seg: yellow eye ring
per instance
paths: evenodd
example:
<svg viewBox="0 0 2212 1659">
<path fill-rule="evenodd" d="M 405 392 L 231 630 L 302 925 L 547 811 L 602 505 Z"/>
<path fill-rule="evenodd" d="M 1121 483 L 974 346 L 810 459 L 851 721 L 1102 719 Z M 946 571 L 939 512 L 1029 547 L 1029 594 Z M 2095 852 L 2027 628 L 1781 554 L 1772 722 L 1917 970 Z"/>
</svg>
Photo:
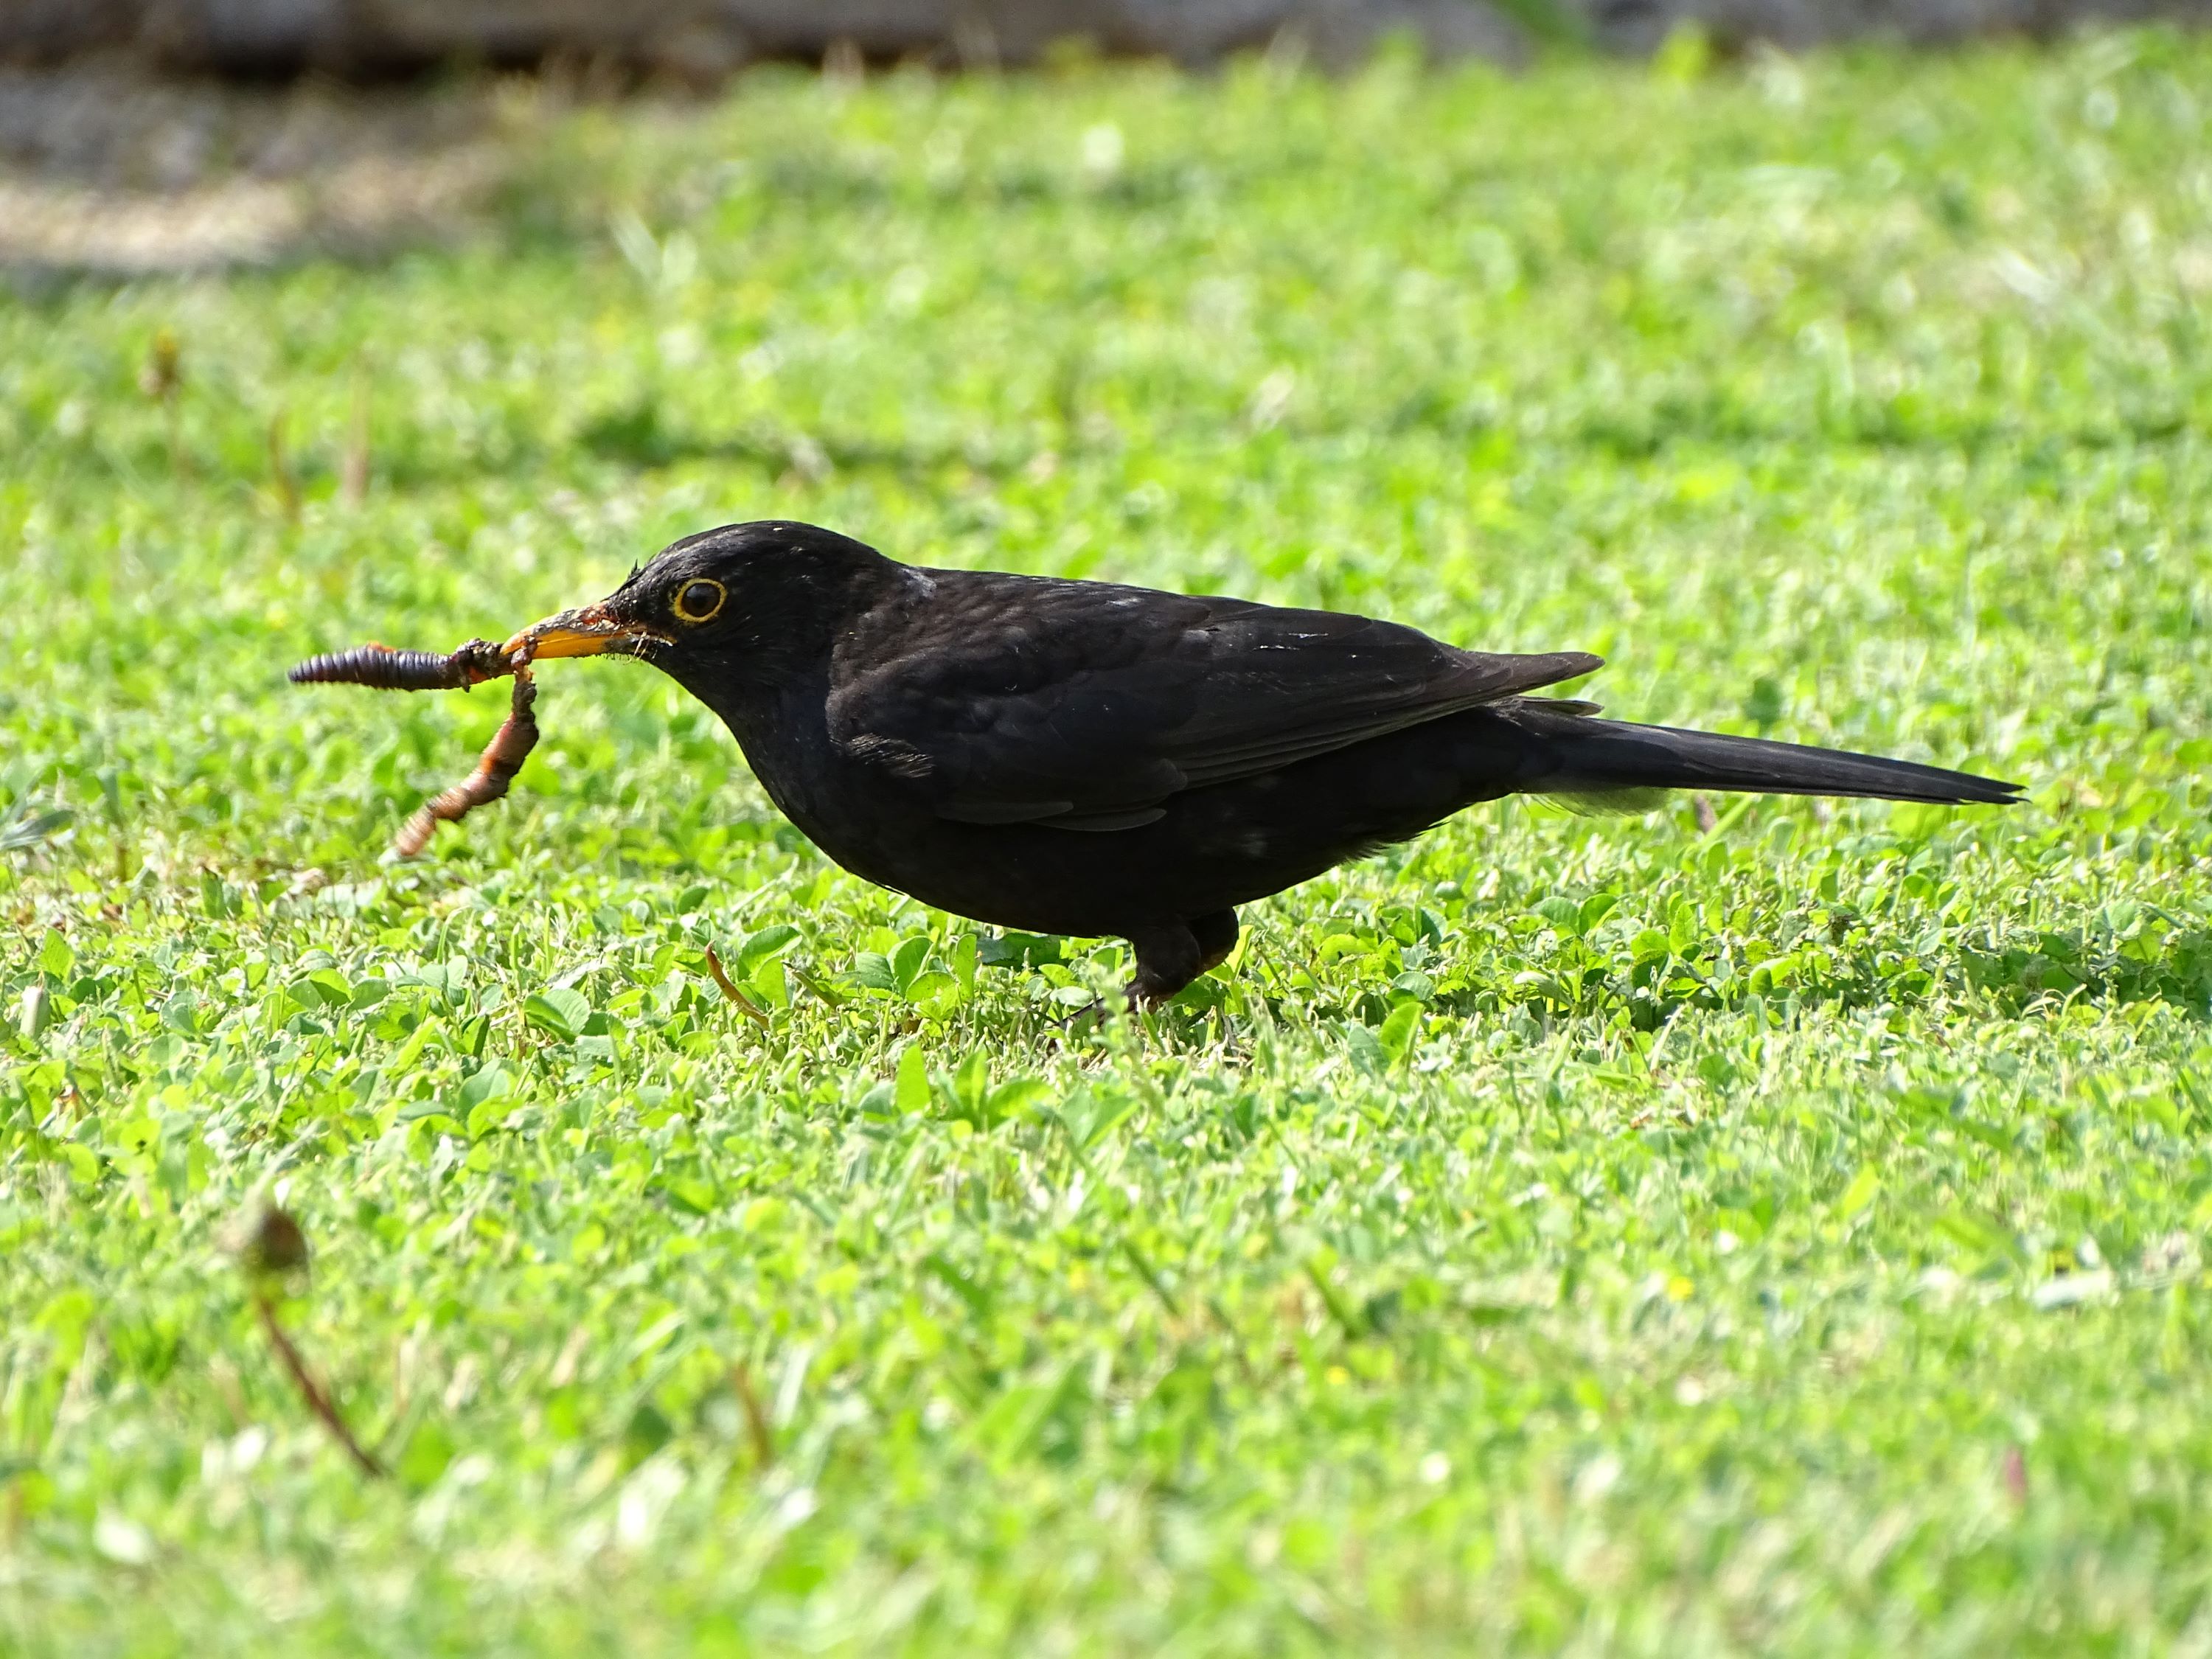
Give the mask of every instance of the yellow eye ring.
<svg viewBox="0 0 2212 1659">
<path fill-rule="evenodd" d="M 709 622 L 720 612 L 726 600 L 726 589 L 718 581 L 704 578 L 690 580 L 678 589 L 672 603 L 673 612 L 679 620 L 695 625 Z"/>
</svg>

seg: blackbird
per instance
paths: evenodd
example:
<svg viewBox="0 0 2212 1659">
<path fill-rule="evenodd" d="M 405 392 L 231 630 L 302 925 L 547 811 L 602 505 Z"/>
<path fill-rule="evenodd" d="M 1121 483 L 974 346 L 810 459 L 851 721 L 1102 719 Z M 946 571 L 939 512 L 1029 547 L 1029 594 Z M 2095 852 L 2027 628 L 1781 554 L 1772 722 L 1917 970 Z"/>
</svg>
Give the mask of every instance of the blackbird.
<svg viewBox="0 0 2212 1659">
<path fill-rule="evenodd" d="M 1591 653 L 1492 654 L 1463 650 L 1387 620 L 1096 582 L 905 566 L 846 536 L 797 522 L 763 521 L 717 528 L 672 543 L 604 600 L 548 618 L 506 642 L 510 660 L 623 653 L 660 667 L 722 719 L 776 806 L 837 864 L 869 880 L 982 922 L 1043 933 L 1121 936 L 1134 946 L 1133 1004 L 1162 1002 L 1227 956 L 1239 932 L 1235 908 L 1426 829 L 1469 805 L 1516 793 L 1600 797 L 1671 787 L 1995 805 L 2017 799 L 2019 786 L 1912 763 L 1769 741 L 1600 720 L 1594 704 L 1527 695 L 1599 668 Z"/>
</svg>

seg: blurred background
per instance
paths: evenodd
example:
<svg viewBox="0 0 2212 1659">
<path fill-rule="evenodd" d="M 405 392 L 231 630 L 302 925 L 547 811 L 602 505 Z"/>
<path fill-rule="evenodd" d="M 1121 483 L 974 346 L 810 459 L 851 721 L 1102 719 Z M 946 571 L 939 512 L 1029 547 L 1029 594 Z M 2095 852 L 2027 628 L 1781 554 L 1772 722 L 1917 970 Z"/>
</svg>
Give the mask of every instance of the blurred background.
<svg viewBox="0 0 2212 1659">
<path fill-rule="evenodd" d="M 2212 19 L 2212 0 L 641 0 L 618 7 L 583 0 L 0 0 L 0 264 L 21 270 L 173 270 L 266 260 L 305 249 L 359 252 L 461 222 L 500 177 L 503 124 L 486 71 L 530 71 L 534 97 L 592 100 L 620 94 L 708 96 L 746 66 L 770 62 L 822 66 L 833 74 L 896 66 L 988 70 L 1093 57 L 1150 58 L 1200 69 L 1254 51 L 1344 70 L 1394 40 L 1437 62 L 1470 57 L 1514 65 L 1561 49 L 1648 55 L 1689 33 L 1722 57 L 1869 39 L 1934 46 L 1995 35 L 2050 39 L 2087 22 Z"/>
</svg>

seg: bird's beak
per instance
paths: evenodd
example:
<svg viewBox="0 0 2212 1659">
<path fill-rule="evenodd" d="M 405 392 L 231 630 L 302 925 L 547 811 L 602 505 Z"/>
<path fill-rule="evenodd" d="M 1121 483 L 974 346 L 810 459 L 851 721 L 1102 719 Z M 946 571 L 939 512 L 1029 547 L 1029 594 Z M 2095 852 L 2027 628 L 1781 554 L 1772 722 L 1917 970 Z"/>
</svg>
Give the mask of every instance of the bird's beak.
<svg viewBox="0 0 2212 1659">
<path fill-rule="evenodd" d="M 544 659 L 607 653 L 642 655 L 653 646 L 669 643 L 662 635 L 615 615 L 605 601 L 558 613 L 515 634 L 501 648 L 504 656 L 526 662 Z"/>
</svg>

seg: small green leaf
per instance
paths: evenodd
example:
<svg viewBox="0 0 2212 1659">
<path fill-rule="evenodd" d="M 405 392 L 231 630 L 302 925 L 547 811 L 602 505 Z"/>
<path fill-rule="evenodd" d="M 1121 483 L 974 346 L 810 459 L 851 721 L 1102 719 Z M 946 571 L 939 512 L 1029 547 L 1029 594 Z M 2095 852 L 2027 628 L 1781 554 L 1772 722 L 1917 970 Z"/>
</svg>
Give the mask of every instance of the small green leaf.
<svg viewBox="0 0 2212 1659">
<path fill-rule="evenodd" d="M 1170 1000 L 1172 1006 L 1202 1013 L 1225 1005 L 1229 1000 L 1231 988 L 1221 979 L 1209 973 L 1196 979 Z M 1422 979 L 1425 976 L 1414 975 L 1402 977 Z"/>
<path fill-rule="evenodd" d="M 1386 1018 L 1376 1034 L 1376 1042 L 1393 1064 L 1402 1060 L 1414 1040 L 1423 1009 L 1418 1001 L 1407 1001 L 1397 1006 Z"/>
<path fill-rule="evenodd" d="M 958 981 L 948 974 L 933 972 L 922 975 L 906 988 L 908 999 L 932 1018 L 942 1018 L 957 1009 L 966 1000 L 966 995 Z"/>
<path fill-rule="evenodd" d="M 889 961 L 882 955 L 872 952 L 862 952 L 855 957 L 850 977 L 854 982 L 866 988 L 887 992 L 897 992 L 898 986 Z"/>
<path fill-rule="evenodd" d="M 979 1048 L 970 1053 L 949 1083 L 949 1095 L 959 1114 L 973 1119 L 979 1118 L 988 1093 L 988 1060 L 982 1049 Z"/>
<path fill-rule="evenodd" d="M 1061 941 L 1056 937 L 1014 932 L 978 939 L 975 956 L 980 965 L 1018 969 L 1060 962 L 1063 958 Z"/>
<path fill-rule="evenodd" d="M 896 1071 L 893 1107 L 901 1115 L 918 1113 L 927 1109 L 931 1097 L 931 1089 L 923 1051 L 917 1042 L 908 1046 L 902 1054 Z"/>
<path fill-rule="evenodd" d="M 1034 1078 L 1012 1079 L 991 1091 L 985 1103 L 985 1115 L 988 1124 L 993 1127 L 1013 1118 L 1033 1120 L 1037 1116 L 1040 1103 L 1049 1097 L 1050 1089 L 1042 1080 Z"/>
<path fill-rule="evenodd" d="M 702 1216 L 713 1213 L 718 1206 L 719 1189 L 710 1182 L 696 1175 L 670 1175 L 663 1177 L 659 1184 L 667 1195 L 685 1208 Z"/>
<path fill-rule="evenodd" d="M 799 941 L 801 935 L 798 928 L 788 925 L 776 925 L 754 933 L 746 939 L 736 954 L 736 975 L 747 978 L 759 964 L 787 952 Z"/>
<path fill-rule="evenodd" d="M 1703 936 L 1702 922 L 1695 906 L 1686 900 L 1677 902 L 1670 911 L 1667 937 L 1669 950 L 1677 957 L 1687 957 L 1691 949 Z"/>
<path fill-rule="evenodd" d="M 159 1141 L 161 1134 L 160 1124 L 150 1118 L 140 1117 L 126 1121 L 110 1128 L 106 1138 L 107 1146 L 114 1152 L 141 1153 Z"/>
<path fill-rule="evenodd" d="M 1583 907 L 1575 901 L 1562 896 L 1553 895 L 1539 901 L 1534 908 L 1535 913 L 1560 932 L 1578 934 L 1582 927 Z"/>
<path fill-rule="evenodd" d="M 325 1006 L 342 1008 L 350 1006 L 354 988 L 343 975 L 331 969 L 321 969 L 307 975 L 307 981 L 317 988 Z"/>
<path fill-rule="evenodd" d="M 1136 1103 L 1127 1097 L 1116 1096 L 1103 1097 L 1086 1088 L 1062 1102 L 1057 1114 L 1062 1127 L 1079 1151 L 1085 1151 L 1134 1113 Z"/>
<path fill-rule="evenodd" d="M 75 953 L 58 929 L 49 929 L 39 954 L 39 965 L 44 971 L 58 979 L 64 979 L 76 959 Z"/>
<path fill-rule="evenodd" d="M 1348 1023 L 1345 1030 L 1346 1045 L 1355 1067 L 1367 1075 L 1379 1075 L 1387 1066 L 1389 1058 L 1373 1032 L 1364 1024 L 1355 1020 Z"/>
<path fill-rule="evenodd" d="M 1407 970 L 1398 975 L 1390 981 L 1393 991 L 1412 998 L 1418 1002 L 1425 1003 L 1431 1000 L 1435 994 L 1435 982 L 1430 975 L 1415 970 Z"/>
<path fill-rule="evenodd" d="M 1871 1205 L 1880 1192 L 1881 1183 L 1878 1172 L 1872 1165 L 1863 1165 L 1859 1170 L 1838 1200 L 1838 1212 L 1847 1220 L 1856 1218 Z"/>
<path fill-rule="evenodd" d="M 918 935 L 902 941 L 890 958 L 890 968 L 895 987 L 902 994 L 908 993 L 919 977 L 930 953 L 931 941 L 927 936 Z"/>
<path fill-rule="evenodd" d="M 407 1486 L 418 1490 L 430 1486 L 442 1474 L 453 1458 L 456 1447 L 443 1425 L 435 1419 L 426 1419 L 416 1425 L 396 1467 L 396 1473 Z"/>
<path fill-rule="evenodd" d="M 21 801 L 0 823 L 0 852 L 16 852 L 33 848 L 73 822 L 75 813 L 64 807 L 33 811 L 27 801 Z"/>
<path fill-rule="evenodd" d="M 527 1023 L 563 1041 L 572 1040 L 581 1033 L 591 1014 L 587 999 L 572 988 L 552 987 L 528 996 L 523 1010 Z"/>
<path fill-rule="evenodd" d="M 786 964 L 779 958 L 772 957 L 760 962 L 745 981 L 746 988 L 766 1006 L 779 1008 L 789 1006 L 790 997 Z"/>
<path fill-rule="evenodd" d="M 504 1096 L 511 1091 L 511 1078 L 496 1062 L 483 1066 L 465 1081 L 457 1092 L 459 1105 L 471 1110 L 485 1101 Z"/>
</svg>

